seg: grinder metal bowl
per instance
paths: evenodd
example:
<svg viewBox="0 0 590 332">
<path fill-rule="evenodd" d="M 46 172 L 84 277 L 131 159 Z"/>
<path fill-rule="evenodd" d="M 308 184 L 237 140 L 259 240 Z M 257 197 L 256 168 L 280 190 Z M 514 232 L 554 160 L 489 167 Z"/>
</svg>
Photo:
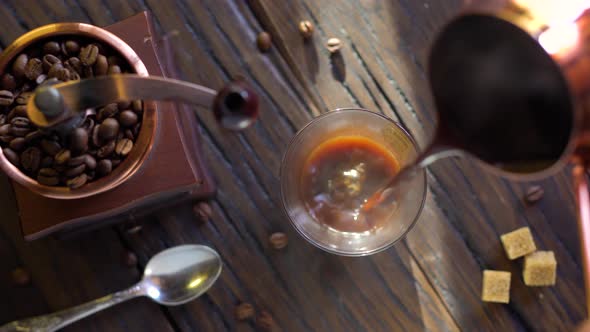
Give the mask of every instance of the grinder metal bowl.
<svg viewBox="0 0 590 332">
<path fill-rule="evenodd" d="M 142 125 L 139 136 L 132 151 L 124 161 L 108 176 L 73 190 L 66 187 L 55 187 L 42 185 L 10 163 L 0 149 L 0 167 L 12 180 L 34 192 L 48 197 L 60 199 L 75 199 L 98 194 L 109 190 L 122 183 L 127 179 L 135 174 L 149 154 L 155 137 L 157 120 L 156 103 L 148 100 L 144 105 Z M 26 48 L 49 38 L 59 36 L 76 36 L 95 40 L 109 46 L 128 62 L 131 68 L 137 75 L 148 76 L 148 72 L 144 64 L 132 48 L 115 35 L 101 28 L 92 25 L 81 23 L 56 23 L 37 28 L 21 36 L 5 49 L 0 56 L 0 73 L 5 72 L 10 63 Z"/>
</svg>

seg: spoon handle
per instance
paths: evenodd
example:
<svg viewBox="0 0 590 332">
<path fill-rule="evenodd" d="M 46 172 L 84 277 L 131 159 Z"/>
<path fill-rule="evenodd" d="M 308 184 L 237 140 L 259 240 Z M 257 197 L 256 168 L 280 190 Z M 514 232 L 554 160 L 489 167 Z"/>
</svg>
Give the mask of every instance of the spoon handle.
<svg viewBox="0 0 590 332">
<path fill-rule="evenodd" d="M 137 284 L 128 289 L 111 294 L 83 304 L 50 314 L 14 321 L 0 327 L 0 332 L 50 332 L 55 331 L 72 323 L 109 307 L 133 298 L 144 295 L 141 284 Z"/>
</svg>

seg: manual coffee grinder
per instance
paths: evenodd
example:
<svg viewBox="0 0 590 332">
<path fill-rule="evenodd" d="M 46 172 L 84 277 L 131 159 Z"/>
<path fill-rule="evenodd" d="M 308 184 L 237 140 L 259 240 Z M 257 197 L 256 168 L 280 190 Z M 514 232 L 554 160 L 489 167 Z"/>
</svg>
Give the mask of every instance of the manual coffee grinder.
<svg viewBox="0 0 590 332">
<path fill-rule="evenodd" d="M 43 185 L 25 174 L 12 164 L 0 150 L 0 168 L 9 176 L 17 202 L 21 228 L 25 239 L 32 240 L 54 233 L 65 234 L 98 227 L 112 222 L 133 221 L 156 210 L 185 201 L 207 199 L 215 193 L 215 187 L 203 162 L 199 145 L 200 135 L 195 109 L 187 105 L 200 106 L 197 110 L 205 116 L 215 116 L 220 126 L 232 130 L 244 129 L 253 122 L 257 114 L 258 100 L 256 94 L 242 81 L 230 82 L 218 92 L 209 88 L 178 80 L 168 39 L 156 35 L 149 13 L 143 12 L 106 28 L 80 23 L 60 23 L 47 25 L 33 30 L 16 39 L 0 56 L 0 72 L 4 72 L 9 64 L 27 47 L 48 39 L 66 36 L 81 37 L 100 42 L 118 52 L 129 64 L 135 73 L 104 76 L 37 87 L 27 104 L 27 116 L 37 128 L 54 132 L 67 131 L 84 119 L 87 109 L 118 101 L 139 99 L 143 101 L 142 127 L 131 152 L 113 172 L 106 176 L 76 189 Z"/>
</svg>

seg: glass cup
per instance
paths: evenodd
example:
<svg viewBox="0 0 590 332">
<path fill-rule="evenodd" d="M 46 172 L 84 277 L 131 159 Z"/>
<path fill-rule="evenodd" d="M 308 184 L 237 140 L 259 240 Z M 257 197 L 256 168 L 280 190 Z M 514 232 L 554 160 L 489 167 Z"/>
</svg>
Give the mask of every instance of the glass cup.
<svg viewBox="0 0 590 332">
<path fill-rule="evenodd" d="M 389 199 L 384 202 L 387 215 L 378 227 L 365 231 L 344 231 L 332 228 L 328 224 L 316 219 L 303 196 L 302 189 L 302 177 L 307 160 L 317 146 L 328 140 L 341 136 L 362 136 L 383 147 L 393 155 L 401 168 L 416 160 L 418 153 L 416 144 L 410 134 L 398 124 L 385 116 L 362 109 L 338 109 L 317 117 L 300 130 L 291 141 L 282 161 L 280 173 L 281 194 L 284 211 L 295 228 L 305 239 L 319 248 L 331 253 L 347 256 L 361 256 L 373 254 L 386 249 L 405 236 L 417 221 L 424 204 L 426 195 L 426 175 L 424 170 L 420 170 L 413 174 L 411 178 L 399 182 L 395 188 L 396 196 L 394 200 Z M 381 183 L 384 187 L 391 179 L 370 179 L 374 183 Z M 368 171 L 365 178 L 373 176 Z"/>
</svg>

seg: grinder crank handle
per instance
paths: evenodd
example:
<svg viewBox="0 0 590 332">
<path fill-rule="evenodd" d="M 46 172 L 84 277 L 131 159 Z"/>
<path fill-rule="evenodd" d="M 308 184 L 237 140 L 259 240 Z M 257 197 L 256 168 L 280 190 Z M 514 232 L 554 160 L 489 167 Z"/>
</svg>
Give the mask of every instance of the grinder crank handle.
<svg viewBox="0 0 590 332">
<path fill-rule="evenodd" d="M 218 91 L 189 82 L 156 76 L 142 76 L 131 74 L 117 74 L 55 84 L 40 86 L 34 92 L 27 105 L 27 112 L 31 121 L 39 128 L 49 128 L 58 126 L 79 115 L 87 109 L 118 101 L 131 101 L 137 99 L 171 101 L 180 101 L 203 107 L 212 108 L 216 118 L 223 127 L 234 130 L 239 130 L 248 127 L 255 119 L 258 113 L 258 98 L 251 88 L 242 81 L 233 81 Z"/>
<path fill-rule="evenodd" d="M 584 276 L 584 283 L 586 295 L 586 307 L 589 318 L 590 316 L 590 190 L 589 183 L 585 173 L 586 165 L 580 161 L 575 161 L 573 169 L 573 179 L 578 211 L 578 222 L 582 255 L 582 259 Z"/>
</svg>

